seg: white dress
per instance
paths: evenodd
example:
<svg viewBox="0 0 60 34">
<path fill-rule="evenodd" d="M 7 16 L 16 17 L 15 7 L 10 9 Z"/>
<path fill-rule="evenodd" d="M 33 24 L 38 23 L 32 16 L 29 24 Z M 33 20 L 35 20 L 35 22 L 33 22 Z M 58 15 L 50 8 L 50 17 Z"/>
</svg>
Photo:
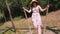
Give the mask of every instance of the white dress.
<svg viewBox="0 0 60 34">
<path fill-rule="evenodd" d="M 44 11 L 46 9 L 42 9 L 38 4 L 37 6 L 32 8 L 33 13 L 32 14 L 32 21 L 35 29 L 36 28 L 38 27 L 38 25 L 42 25 L 41 17 L 39 11 Z M 30 13 L 31 11 L 31 9 L 26 12 Z"/>
</svg>

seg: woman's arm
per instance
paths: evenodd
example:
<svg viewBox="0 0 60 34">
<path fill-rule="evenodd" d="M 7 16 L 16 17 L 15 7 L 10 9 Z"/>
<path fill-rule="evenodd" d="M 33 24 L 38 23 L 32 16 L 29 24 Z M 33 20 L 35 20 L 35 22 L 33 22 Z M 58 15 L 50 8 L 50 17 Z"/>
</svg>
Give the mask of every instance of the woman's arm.
<svg viewBox="0 0 60 34">
<path fill-rule="evenodd" d="M 31 12 L 31 8 L 30 10 L 27 10 L 27 9 L 23 7 L 23 9 L 29 13 Z"/>
<path fill-rule="evenodd" d="M 42 9 L 41 6 L 37 6 L 39 7 L 39 11 L 40 9 L 43 13 L 43 11 L 47 10 L 47 8 Z"/>
<path fill-rule="evenodd" d="M 43 10 L 40 5 L 39 7 L 38 5 L 39 8 L 42 12 L 48 9 L 49 7 L 49 5 L 47 5 Z"/>
</svg>

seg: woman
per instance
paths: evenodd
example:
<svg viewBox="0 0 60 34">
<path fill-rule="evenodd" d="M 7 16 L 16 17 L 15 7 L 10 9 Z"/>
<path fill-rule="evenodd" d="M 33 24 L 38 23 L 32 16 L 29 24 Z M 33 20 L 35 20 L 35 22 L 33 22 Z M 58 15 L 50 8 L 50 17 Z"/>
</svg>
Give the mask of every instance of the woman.
<svg viewBox="0 0 60 34">
<path fill-rule="evenodd" d="M 34 0 L 30 3 L 31 5 L 31 6 L 30 10 L 27 10 L 27 9 L 23 7 L 23 9 L 29 13 L 32 12 L 32 20 L 35 30 L 36 34 L 42 34 L 41 31 L 42 33 L 41 28 L 42 24 L 41 17 L 39 12 L 42 11 L 42 12 L 46 10 L 48 10 L 46 9 L 50 6 L 47 5 L 47 7 L 43 9 L 42 10 L 41 6 L 39 6 L 37 1 L 35 0 Z"/>
</svg>

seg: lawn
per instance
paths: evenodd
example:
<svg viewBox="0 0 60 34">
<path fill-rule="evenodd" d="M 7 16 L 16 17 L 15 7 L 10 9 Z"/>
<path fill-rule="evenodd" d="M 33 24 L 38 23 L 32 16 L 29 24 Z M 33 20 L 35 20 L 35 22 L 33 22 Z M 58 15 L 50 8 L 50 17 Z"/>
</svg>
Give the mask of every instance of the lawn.
<svg viewBox="0 0 60 34">
<path fill-rule="evenodd" d="M 9 21 L 4 23 L 2 25 L 0 25 L 0 34 L 28 34 L 31 33 L 29 32 L 29 27 L 31 27 L 32 29 L 31 30 L 33 34 L 34 34 L 34 28 L 33 28 L 33 24 L 32 24 L 31 18 L 25 19 L 24 18 L 23 19 L 20 19 L 20 17 L 14 18 L 13 21 L 16 29 L 16 33 L 15 32 L 13 32 L 13 28 L 12 28 L 11 22 Z M 46 24 L 46 32 L 47 34 L 60 34 L 60 10 L 58 10 L 54 12 L 49 13 L 47 16 L 42 16 L 42 22 L 43 22 L 43 25 L 45 27 Z M 15 19 L 17 19 L 16 21 Z M 29 25 L 28 24 L 29 23 Z M 29 25 L 31 25 L 29 26 Z M 42 29 L 44 29 L 42 28 Z M 18 19 L 19 18 L 19 19 Z M 43 32 L 44 32 L 44 31 Z"/>
</svg>

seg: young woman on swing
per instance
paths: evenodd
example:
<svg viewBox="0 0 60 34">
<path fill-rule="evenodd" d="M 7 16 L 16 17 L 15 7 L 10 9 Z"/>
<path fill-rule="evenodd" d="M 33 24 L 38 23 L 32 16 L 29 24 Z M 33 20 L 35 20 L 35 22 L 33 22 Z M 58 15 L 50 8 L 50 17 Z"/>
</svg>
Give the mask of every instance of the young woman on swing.
<svg viewBox="0 0 60 34">
<path fill-rule="evenodd" d="M 43 9 L 42 9 L 40 5 L 37 4 L 39 3 L 35 0 L 32 0 L 30 4 L 31 4 L 30 10 L 27 10 L 24 6 L 23 9 L 29 13 L 32 12 L 32 20 L 35 30 L 36 34 L 42 34 L 41 28 L 42 24 L 41 17 L 39 12 L 42 11 L 42 12 L 46 10 L 48 10 L 46 9 L 50 6 L 48 4 L 47 7 Z"/>
</svg>

